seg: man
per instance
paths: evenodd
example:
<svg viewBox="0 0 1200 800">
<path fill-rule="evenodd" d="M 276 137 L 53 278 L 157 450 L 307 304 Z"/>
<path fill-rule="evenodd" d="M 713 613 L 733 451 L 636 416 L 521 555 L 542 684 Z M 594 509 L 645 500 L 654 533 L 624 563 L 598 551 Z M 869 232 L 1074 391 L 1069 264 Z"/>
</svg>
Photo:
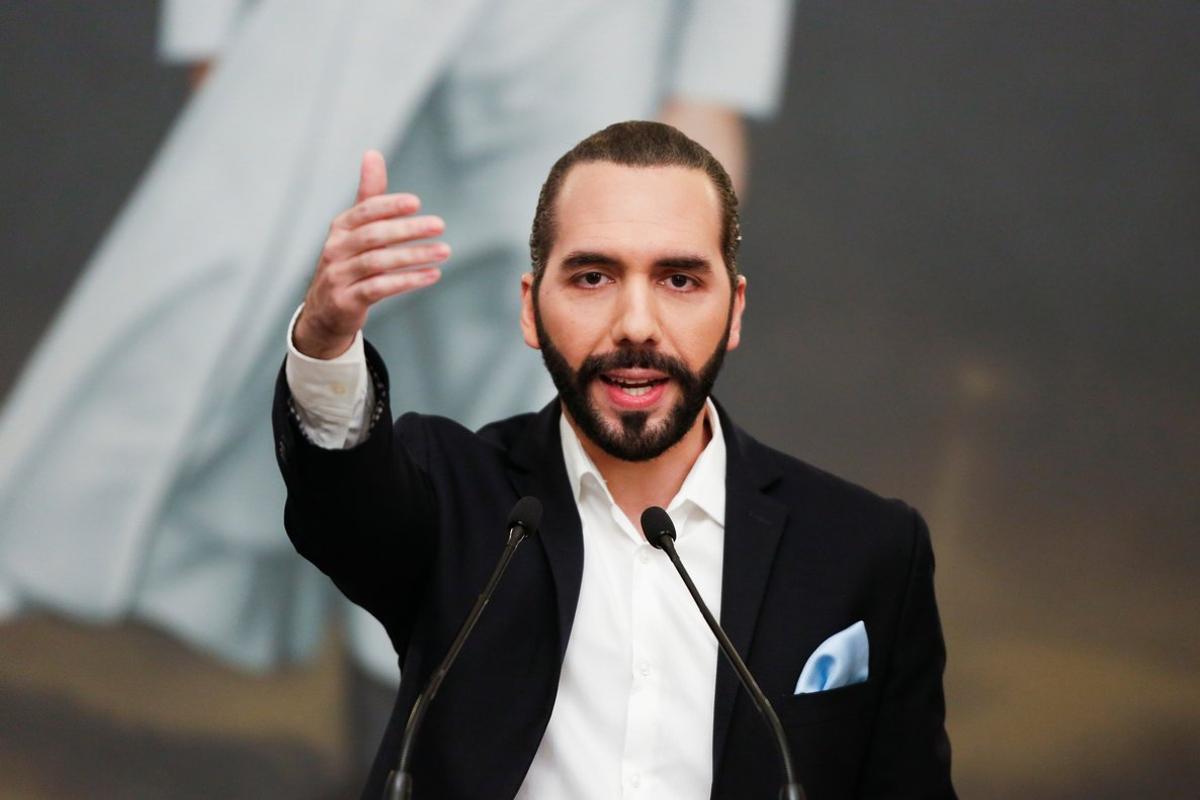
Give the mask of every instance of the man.
<svg viewBox="0 0 1200 800">
<path fill-rule="evenodd" d="M 774 797 L 782 780 L 773 743 L 663 555 L 655 553 L 633 523 L 650 504 L 667 508 L 679 532 L 679 553 L 780 715 L 809 797 L 952 797 L 941 678 L 944 650 L 932 585 L 933 560 L 927 531 L 918 514 L 765 447 L 740 430 L 708 397 L 724 354 L 739 345 L 747 281 L 737 272 L 737 201 L 726 173 L 708 152 L 666 124 L 636 122 L 614 125 L 584 140 L 555 164 L 541 192 L 531 235 L 532 272 L 521 279 L 522 330 L 526 343 L 541 350 L 560 397 L 541 412 L 503 420 L 473 433 L 448 420 L 411 414 L 386 424 L 388 385 L 379 356 L 362 344 L 360 331 L 374 302 L 432 284 L 449 252 L 437 217 L 416 216 L 417 198 L 389 194 L 379 154 L 364 157 L 358 203 L 335 219 L 304 305 L 294 321 L 274 411 L 279 463 L 288 487 L 285 523 L 295 546 L 384 624 L 400 657 L 403 684 L 364 797 L 378 797 L 415 697 L 444 653 L 503 546 L 501 522 L 518 496 L 535 495 L 545 507 L 540 536 L 520 551 L 432 708 L 413 758 L 416 793 L 439 798 Z"/>
</svg>

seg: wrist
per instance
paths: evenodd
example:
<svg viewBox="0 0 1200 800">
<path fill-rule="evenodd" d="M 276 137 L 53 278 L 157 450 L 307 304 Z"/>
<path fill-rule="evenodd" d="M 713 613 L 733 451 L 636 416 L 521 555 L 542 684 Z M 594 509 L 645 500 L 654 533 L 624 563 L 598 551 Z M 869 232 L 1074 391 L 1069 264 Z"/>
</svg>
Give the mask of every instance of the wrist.
<svg viewBox="0 0 1200 800">
<path fill-rule="evenodd" d="M 356 340 L 357 332 L 346 335 L 322 330 L 320 326 L 301 310 L 292 332 L 292 344 L 299 353 L 310 358 L 321 360 L 332 360 L 347 352 Z"/>
</svg>

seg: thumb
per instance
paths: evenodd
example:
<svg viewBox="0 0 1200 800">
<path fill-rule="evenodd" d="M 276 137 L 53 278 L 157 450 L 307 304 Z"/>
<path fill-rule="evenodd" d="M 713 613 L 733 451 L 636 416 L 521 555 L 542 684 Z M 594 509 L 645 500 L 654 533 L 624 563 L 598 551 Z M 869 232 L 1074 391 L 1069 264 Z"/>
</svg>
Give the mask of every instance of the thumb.
<svg viewBox="0 0 1200 800">
<path fill-rule="evenodd" d="M 360 202 L 368 198 L 385 193 L 387 186 L 387 173 L 385 161 L 381 153 L 376 150 L 369 150 L 364 153 L 361 166 L 360 178 L 356 202 Z"/>
</svg>

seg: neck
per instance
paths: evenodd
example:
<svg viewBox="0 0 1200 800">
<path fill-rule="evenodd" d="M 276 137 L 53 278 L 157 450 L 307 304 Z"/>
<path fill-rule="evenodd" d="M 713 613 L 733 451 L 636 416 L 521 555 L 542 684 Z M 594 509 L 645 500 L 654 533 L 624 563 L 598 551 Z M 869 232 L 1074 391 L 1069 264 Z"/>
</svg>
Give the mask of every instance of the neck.
<svg viewBox="0 0 1200 800">
<path fill-rule="evenodd" d="M 584 450 L 602 475 L 614 500 L 635 527 L 639 529 L 641 513 L 649 506 L 667 507 L 671 500 L 679 490 L 694 464 L 712 437 L 706 404 L 682 439 L 656 458 L 644 461 L 627 461 L 613 456 L 602 449 L 582 433 L 564 406 L 563 413 L 576 434 Z"/>
</svg>

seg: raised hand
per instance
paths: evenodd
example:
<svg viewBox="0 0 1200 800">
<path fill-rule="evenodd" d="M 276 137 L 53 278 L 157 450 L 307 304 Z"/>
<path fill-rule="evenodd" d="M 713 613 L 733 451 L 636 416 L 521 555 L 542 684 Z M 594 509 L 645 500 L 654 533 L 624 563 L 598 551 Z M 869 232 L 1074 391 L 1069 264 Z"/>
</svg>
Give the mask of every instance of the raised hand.
<svg viewBox="0 0 1200 800">
<path fill-rule="evenodd" d="M 305 297 L 305 304 L 293 331 L 293 343 L 300 352 L 313 358 L 330 359 L 346 352 L 366 320 L 369 307 L 382 299 L 430 285 L 440 279 L 438 264 L 449 258 L 450 250 L 446 243 L 423 241 L 444 232 L 444 222 L 437 216 L 414 216 L 420 207 L 419 197 L 409 194 L 385 194 L 387 186 L 386 166 L 381 153 L 371 150 L 363 158 L 356 204 L 333 219 L 313 278 Z"/>
</svg>

